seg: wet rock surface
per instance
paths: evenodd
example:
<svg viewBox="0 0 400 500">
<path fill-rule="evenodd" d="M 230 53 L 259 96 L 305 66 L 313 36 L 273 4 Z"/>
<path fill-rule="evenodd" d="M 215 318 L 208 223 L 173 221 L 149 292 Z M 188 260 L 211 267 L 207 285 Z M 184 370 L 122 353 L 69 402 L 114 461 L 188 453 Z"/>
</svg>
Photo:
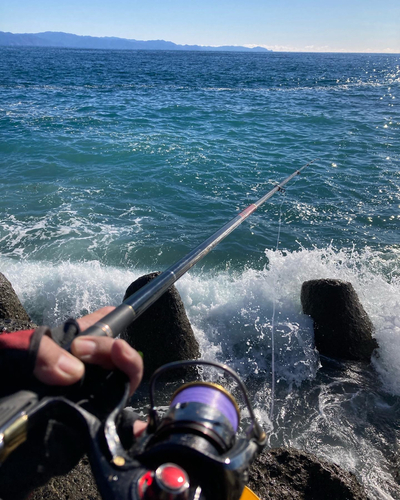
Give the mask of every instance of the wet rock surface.
<svg viewBox="0 0 400 500">
<path fill-rule="evenodd" d="M 80 461 L 67 475 L 63 476 L 54 477 L 44 486 L 35 490 L 28 499 L 30 500 L 101 500 L 101 496 L 98 491 L 96 483 L 90 467 L 88 458 L 84 457 Z"/>
<path fill-rule="evenodd" d="M 128 328 L 122 336 L 134 348 L 143 353 L 144 369 L 144 377 L 148 379 L 156 369 L 169 362 L 183 360 L 196 359 L 200 357 L 200 352 L 198 343 L 186 314 L 182 300 L 175 286 L 173 286 L 163 295 Z M 160 274 L 161 273 L 152 273 L 136 279 L 128 288 L 124 296 L 124 300 Z"/>
<path fill-rule="evenodd" d="M 319 459 L 311 454 L 293 449 L 279 448 L 263 452 L 251 467 L 248 487 L 262 500 L 367 500 L 366 493 L 353 474 L 343 470 L 339 466 Z M 101 496 L 98 492 L 87 458 L 83 458 L 79 463 L 68 475 L 52 479 L 48 484 L 34 492 L 30 500 L 100 500 Z"/>
<path fill-rule="evenodd" d="M 9 332 L 23 330 L 37 327 L 32 321 L 22 305 L 9 280 L 0 272 L 0 332 Z"/>
<path fill-rule="evenodd" d="M 358 297 L 351 283 L 332 279 L 321 279 L 303 282 L 301 292 L 301 301 L 304 313 L 312 317 L 314 321 L 315 344 L 320 354 L 330 357 L 358 361 L 370 361 L 372 353 L 379 346 L 373 336 L 373 326 Z"/>
<path fill-rule="evenodd" d="M 13 332 L 23 330 L 35 329 L 38 325 L 31 321 L 22 321 L 10 319 L 0 319 L 0 332 L 6 333 L 7 332 Z"/>
<path fill-rule="evenodd" d="M 0 274 L 0 318 L 3 319 L 9 318 L 18 319 L 22 321 L 26 320 L 30 320 L 29 316 L 23 307 L 10 282 L 1 272 Z"/>
<path fill-rule="evenodd" d="M 365 492 L 354 475 L 342 469 L 338 466 L 320 459 L 308 453 L 289 448 L 277 448 L 261 454 L 252 466 L 250 477 L 249 486 L 261 499 L 286 500 L 368 500 Z"/>
</svg>

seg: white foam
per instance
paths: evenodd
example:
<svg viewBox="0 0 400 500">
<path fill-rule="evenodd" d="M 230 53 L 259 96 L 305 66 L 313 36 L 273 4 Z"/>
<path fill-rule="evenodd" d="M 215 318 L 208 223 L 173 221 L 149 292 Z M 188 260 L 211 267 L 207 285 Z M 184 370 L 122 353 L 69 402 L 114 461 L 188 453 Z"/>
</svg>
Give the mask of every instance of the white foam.
<svg viewBox="0 0 400 500">
<path fill-rule="evenodd" d="M 267 373 L 269 378 L 271 359 L 271 321 L 274 295 L 277 302 L 276 334 L 277 335 L 275 347 L 278 361 L 276 367 L 278 376 L 291 383 L 299 383 L 306 378 L 314 377 L 318 364 L 318 357 L 312 346 L 312 322 L 301 313 L 298 300 L 287 296 L 287 291 L 278 284 L 274 288 L 275 276 L 268 271 L 256 271 L 251 269 L 238 276 L 233 276 L 227 272 L 218 274 L 218 276 L 186 275 L 178 285 L 190 319 L 197 329 L 202 350 L 205 357 L 216 355 L 217 360 L 227 362 L 243 376 L 258 375 L 263 376 Z M 218 352 L 210 350 L 210 346 L 220 345 Z"/>
<path fill-rule="evenodd" d="M 397 262 L 398 256 L 395 249 L 382 253 L 373 252 L 367 248 L 360 252 L 353 250 L 338 250 L 330 247 L 323 249 L 302 250 L 291 252 L 266 250 L 266 265 L 264 270 L 249 269 L 238 275 L 230 270 L 216 274 L 191 270 L 177 284 L 189 317 L 200 343 L 202 356 L 227 362 L 243 376 L 255 375 L 270 376 L 271 326 L 273 300 L 276 300 L 276 379 L 297 384 L 314 377 L 319 365 L 318 355 L 313 348 L 312 321 L 301 313 L 300 295 L 301 285 L 306 280 L 320 278 L 338 278 L 352 283 L 375 328 L 375 335 L 380 346 L 379 355 L 372 360 L 385 390 L 400 396 L 400 282 Z M 128 285 L 139 276 L 150 271 L 146 269 L 132 271 L 103 265 L 96 261 L 76 263 L 68 262 L 53 264 L 0 257 L 1 270 L 11 282 L 26 308 L 36 320 L 53 325 L 69 316 L 79 316 L 108 304 L 119 305 Z"/>
<path fill-rule="evenodd" d="M 293 446 L 313 452 L 356 473 L 373 496 L 380 499 L 397 498 L 398 487 L 391 475 L 391 447 L 384 438 L 368 440 L 368 435 L 379 435 L 364 408 L 394 419 L 396 410 L 385 398 L 385 391 L 400 396 L 400 284 L 396 249 L 390 249 L 383 253 L 374 252 L 367 248 L 361 251 L 328 248 L 302 249 L 292 252 L 266 251 L 266 267 L 262 270 L 249 269 L 239 274 L 228 271 L 216 274 L 193 270 L 176 283 L 205 358 L 226 362 L 251 384 L 251 397 L 258 417 L 268 431 L 271 446 Z M 315 386 L 304 382 L 315 378 L 319 367 L 319 358 L 313 347 L 312 321 L 301 313 L 300 294 L 302 282 L 316 278 L 334 278 L 351 281 L 374 325 L 376 337 L 380 346 L 379 357 L 374 357 L 374 366 L 381 380 L 383 392 L 372 394 L 362 386 L 355 386 L 355 392 L 344 390 L 346 381 L 343 377 Z M 70 316 L 79 316 L 108 304 L 119 305 L 127 286 L 139 276 L 150 271 L 145 269 L 132 271 L 104 266 L 97 261 L 53 264 L 43 262 L 21 261 L 0 257 L 1 270 L 11 282 L 26 308 L 39 321 L 51 326 Z M 276 304 L 275 364 L 278 396 L 272 421 L 269 414 L 271 399 L 270 381 L 271 355 L 270 339 L 273 300 Z M 388 445 L 390 453 L 386 458 Z"/>
<path fill-rule="evenodd" d="M 78 216 L 76 211 L 72 207 L 71 203 L 63 203 L 58 209 L 49 209 L 47 213 L 38 219 L 33 217 L 26 220 L 21 220 L 11 214 L 6 216 L 0 223 L 0 242 L 7 256 L 28 259 L 34 259 L 48 251 L 54 256 L 73 255 L 73 248 L 80 250 L 82 255 L 87 255 L 86 251 L 92 252 L 98 248 L 107 248 L 110 243 L 126 238 L 133 243 L 138 233 L 142 232 L 142 221 L 147 217 L 135 217 L 130 219 L 128 224 L 124 225 L 113 222 L 101 222 L 97 220 L 91 221 L 90 217 Z M 121 213 L 117 219 L 126 217 L 130 210 Z M 69 249 L 69 253 L 61 251 L 65 247 Z"/>
<path fill-rule="evenodd" d="M 79 263 L 65 262 L 54 264 L 43 262 L 16 261 L 8 258 L 0 257 L 0 263 L 3 274 L 10 280 L 21 301 L 34 320 L 50 326 L 57 324 L 69 317 L 79 317 L 106 305 L 119 305 L 123 298 L 124 292 L 131 282 L 138 278 L 143 273 L 104 266 L 97 261 Z"/>
<path fill-rule="evenodd" d="M 400 395 L 400 284 L 398 260 L 399 249 L 393 248 L 389 249 L 385 252 L 374 252 L 368 248 L 358 252 L 353 249 L 337 250 L 331 246 L 325 249 L 301 250 L 285 254 L 281 252 L 266 251 L 271 272 L 278 274 L 281 285 L 286 292 L 288 298 L 293 294 L 299 294 L 301 283 L 307 280 L 322 278 L 335 278 L 351 282 L 357 293 L 362 304 L 372 321 L 375 329 L 375 336 L 380 347 L 373 359 L 374 365 L 381 377 L 386 391 L 396 395 Z"/>
</svg>

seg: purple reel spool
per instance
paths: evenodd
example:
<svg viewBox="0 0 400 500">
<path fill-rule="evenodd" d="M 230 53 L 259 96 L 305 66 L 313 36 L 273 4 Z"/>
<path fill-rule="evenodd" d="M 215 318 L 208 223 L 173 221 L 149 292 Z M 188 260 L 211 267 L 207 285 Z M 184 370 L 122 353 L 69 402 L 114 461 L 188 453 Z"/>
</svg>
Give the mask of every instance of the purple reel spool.
<svg viewBox="0 0 400 500">
<path fill-rule="evenodd" d="M 172 407 L 179 403 L 188 403 L 193 402 L 206 404 L 220 411 L 229 421 L 235 433 L 238 429 L 240 414 L 236 401 L 234 399 L 223 387 L 216 384 L 203 382 L 192 382 L 194 383 L 184 385 L 180 390 L 176 392 L 172 400 L 171 407 Z"/>
</svg>

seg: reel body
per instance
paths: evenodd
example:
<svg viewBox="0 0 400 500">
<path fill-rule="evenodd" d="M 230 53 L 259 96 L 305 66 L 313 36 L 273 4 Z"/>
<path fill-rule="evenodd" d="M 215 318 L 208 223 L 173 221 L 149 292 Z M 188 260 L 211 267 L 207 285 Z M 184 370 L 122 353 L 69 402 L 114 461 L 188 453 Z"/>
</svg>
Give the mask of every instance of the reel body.
<svg viewBox="0 0 400 500">
<path fill-rule="evenodd" d="M 211 362 L 197 360 L 171 363 L 158 369 L 150 380 L 150 407 L 148 427 L 130 450 L 125 449 L 118 433 L 118 424 L 129 397 L 129 383 L 123 372 L 104 372 L 100 381 L 96 370 L 96 385 L 88 378 L 83 387 L 68 390 L 65 394 L 40 397 L 36 392 L 21 391 L 0 401 L 0 462 L 5 461 L 8 455 L 23 442 L 29 439 L 29 435 L 41 423 L 54 419 L 75 430 L 85 443 L 93 473 L 103 500 L 239 500 L 247 482 L 249 467 L 265 445 L 266 435 L 257 421 L 247 395 L 246 389 L 236 373 L 226 366 Z M 223 371 L 237 382 L 250 415 L 250 423 L 243 437 L 238 437 L 240 414 L 236 401 L 223 387 L 207 382 L 196 382 L 185 384 L 174 394 L 167 412 L 161 419 L 154 403 L 155 383 L 159 376 L 167 371 L 189 365 L 207 365 Z M 242 500 L 248 497 L 248 489 Z"/>
</svg>

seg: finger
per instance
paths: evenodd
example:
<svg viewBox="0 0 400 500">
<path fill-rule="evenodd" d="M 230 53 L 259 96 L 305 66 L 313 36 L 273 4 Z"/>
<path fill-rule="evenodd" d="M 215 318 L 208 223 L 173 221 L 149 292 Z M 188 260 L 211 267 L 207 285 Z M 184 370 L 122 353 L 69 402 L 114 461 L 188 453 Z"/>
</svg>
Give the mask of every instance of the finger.
<svg viewBox="0 0 400 500">
<path fill-rule="evenodd" d="M 111 355 L 113 363 L 129 377 L 130 381 L 130 395 L 136 390 L 140 383 L 143 375 L 143 363 L 142 358 L 137 351 L 130 346 L 127 342 L 121 339 L 116 339 L 112 347 Z"/>
<path fill-rule="evenodd" d="M 81 336 L 83 337 L 78 337 L 71 343 L 71 353 L 85 363 L 96 364 L 105 369 L 111 370 L 111 369 L 115 368 L 111 358 L 111 352 L 112 346 L 115 341 L 113 338 L 105 337 Z"/>
<path fill-rule="evenodd" d="M 110 370 L 117 368 L 125 373 L 130 379 L 131 392 L 132 394 L 141 381 L 143 370 L 143 363 L 139 354 L 126 342 L 120 339 L 116 340 L 108 337 L 101 337 L 83 336 L 75 339 L 71 346 L 71 352 L 83 362 L 91 364 L 96 364 L 106 369 Z"/>
<path fill-rule="evenodd" d="M 85 330 L 99 321 L 105 316 L 111 312 L 116 308 L 112 306 L 106 306 L 92 313 L 81 318 L 77 319 L 77 321 L 79 324 L 81 331 Z"/>
<path fill-rule="evenodd" d="M 80 380 L 84 373 L 84 366 L 82 362 L 56 344 L 53 340 L 45 335 L 41 340 L 38 352 L 34 371 L 33 373 L 37 379 L 49 385 L 67 385 L 72 384 Z"/>
</svg>

